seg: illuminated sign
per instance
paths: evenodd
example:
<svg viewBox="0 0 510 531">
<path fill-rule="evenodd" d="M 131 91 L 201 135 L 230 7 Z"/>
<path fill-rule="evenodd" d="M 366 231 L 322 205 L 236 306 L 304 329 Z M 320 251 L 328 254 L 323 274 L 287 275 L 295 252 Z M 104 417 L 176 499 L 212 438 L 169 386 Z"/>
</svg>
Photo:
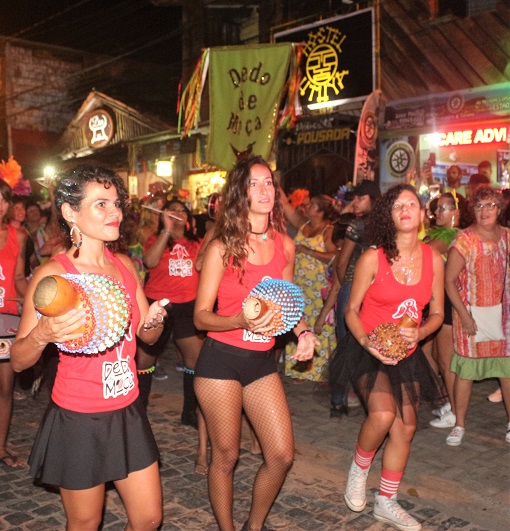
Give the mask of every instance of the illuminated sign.
<svg viewBox="0 0 510 531">
<path fill-rule="evenodd" d="M 331 107 L 348 100 L 365 99 L 375 88 L 375 73 L 373 23 L 373 9 L 371 8 L 344 16 L 336 17 L 275 34 L 275 42 L 300 42 L 304 46 L 301 65 L 302 77 L 299 89 L 302 103 L 312 108 Z"/>
<path fill-rule="evenodd" d="M 508 127 L 494 127 L 492 128 L 466 129 L 434 133 L 429 137 L 433 144 L 441 147 L 467 145 L 498 143 L 505 143 L 509 142 Z"/>
<path fill-rule="evenodd" d="M 89 146 L 95 149 L 98 149 L 106 146 L 111 140 L 114 134 L 114 123 L 111 115 L 103 109 L 98 109 L 89 114 L 85 122 L 85 135 Z"/>
<path fill-rule="evenodd" d="M 348 126 L 347 128 L 335 129 L 331 129 L 312 131 L 303 131 L 298 133 L 296 143 L 299 144 L 309 144 L 313 143 L 333 141 L 344 140 L 349 139 L 350 135 L 350 129 Z"/>
</svg>

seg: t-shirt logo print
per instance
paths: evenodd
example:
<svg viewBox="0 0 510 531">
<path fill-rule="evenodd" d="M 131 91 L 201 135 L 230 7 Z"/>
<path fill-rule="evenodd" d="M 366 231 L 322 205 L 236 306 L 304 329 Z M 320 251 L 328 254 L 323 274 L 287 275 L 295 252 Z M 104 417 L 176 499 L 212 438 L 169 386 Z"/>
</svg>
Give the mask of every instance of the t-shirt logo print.
<svg viewBox="0 0 510 531">
<path fill-rule="evenodd" d="M 178 276 L 183 277 L 192 276 L 193 272 L 193 265 L 192 261 L 189 257 L 189 254 L 186 248 L 182 245 L 176 244 L 173 248 L 170 254 L 171 257 L 168 264 L 170 276 Z"/>
<path fill-rule="evenodd" d="M 126 359 L 122 358 L 122 354 L 124 343 L 122 342 L 115 347 L 117 355 L 117 360 L 113 362 L 104 362 L 102 371 L 103 389 L 103 394 L 105 399 L 112 398 L 123 395 L 127 395 L 134 387 L 134 375 L 129 366 L 130 360 L 129 354 Z M 125 336 L 128 342 L 131 338 L 131 325 L 129 331 Z"/>
<path fill-rule="evenodd" d="M 414 319 L 418 322 L 419 315 L 416 300 L 414 299 L 407 299 L 399 304 L 396 312 L 392 316 L 392 318 L 397 319 L 401 318 L 406 313 L 410 315 Z"/>
</svg>

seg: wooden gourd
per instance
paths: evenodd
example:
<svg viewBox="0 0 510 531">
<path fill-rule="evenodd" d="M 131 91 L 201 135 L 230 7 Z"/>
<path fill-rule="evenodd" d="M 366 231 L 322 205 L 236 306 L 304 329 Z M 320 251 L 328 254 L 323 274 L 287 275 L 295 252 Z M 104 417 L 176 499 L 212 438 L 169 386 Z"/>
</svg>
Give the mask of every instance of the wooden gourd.
<svg viewBox="0 0 510 531">
<path fill-rule="evenodd" d="M 54 317 L 62 315 L 72 310 L 79 310 L 80 302 L 80 295 L 68 280 L 59 275 L 51 275 L 43 278 L 37 285 L 33 295 L 33 300 L 36 310 L 43 315 L 49 317 Z M 85 329 L 84 325 L 80 325 L 73 333 L 83 333 Z"/>
</svg>

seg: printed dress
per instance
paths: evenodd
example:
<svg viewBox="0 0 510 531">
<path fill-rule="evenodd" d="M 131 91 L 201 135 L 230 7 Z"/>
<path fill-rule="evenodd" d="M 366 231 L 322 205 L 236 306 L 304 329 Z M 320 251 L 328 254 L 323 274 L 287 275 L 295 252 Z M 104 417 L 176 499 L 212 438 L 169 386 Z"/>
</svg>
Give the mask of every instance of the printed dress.
<svg viewBox="0 0 510 531">
<path fill-rule="evenodd" d="M 452 245 L 465 260 L 465 267 L 461 272 L 457 280 L 457 286 L 464 305 L 491 306 L 501 303 L 503 298 L 503 329 L 507 338 L 510 333 L 510 319 L 509 304 L 510 282 L 508 271 L 510 259 L 508 255 L 508 243 L 510 239 L 510 229 L 502 228 L 502 236 L 498 242 L 488 241 L 482 241 L 471 227 L 459 233 Z M 475 343 L 474 336 L 470 336 L 464 331 L 458 314 L 454 311 L 453 320 L 454 342 L 454 351 L 459 357 L 476 359 L 502 357 L 510 357 L 509 341 L 491 341 Z M 505 264 L 508 270 L 505 276 Z"/>
<path fill-rule="evenodd" d="M 295 258 L 294 277 L 294 283 L 302 289 L 305 302 L 304 317 L 309 329 L 313 328 L 323 306 L 323 299 L 321 295 L 321 290 L 328 287 L 328 281 L 327 264 L 303 253 L 297 253 Z M 285 352 L 285 375 L 293 378 L 314 381 L 321 381 L 329 359 L 336 346 L 335 324 L 325 323 L 321 334 L 318 338 L 321 344 L 315 348 L 315 354 L 310 362 L 297 362 L 290 357 L 295 353 L 297 346 L 295 342 L 288 343 Z M 325 252 L 326 250 L 323 233 L 310 238 L 304 237 L 301 227 L 294 241 L 317 251 Z"/>
</svg>

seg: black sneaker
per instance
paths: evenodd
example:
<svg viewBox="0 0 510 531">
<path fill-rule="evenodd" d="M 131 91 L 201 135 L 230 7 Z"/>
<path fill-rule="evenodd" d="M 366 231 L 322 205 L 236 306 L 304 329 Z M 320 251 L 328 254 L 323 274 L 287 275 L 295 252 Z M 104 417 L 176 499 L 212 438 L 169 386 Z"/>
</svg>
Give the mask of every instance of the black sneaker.
<svg viewBox="0 0 510 531">
<path fill-rule="evenodd" d="M 348 416 L 348 408 L 346 405 L 342 404 L 336 404 L 331 407 L 330 412 L 330 418 L 339 418 L 343 416 L 343 415 Z"/>
</svg>

